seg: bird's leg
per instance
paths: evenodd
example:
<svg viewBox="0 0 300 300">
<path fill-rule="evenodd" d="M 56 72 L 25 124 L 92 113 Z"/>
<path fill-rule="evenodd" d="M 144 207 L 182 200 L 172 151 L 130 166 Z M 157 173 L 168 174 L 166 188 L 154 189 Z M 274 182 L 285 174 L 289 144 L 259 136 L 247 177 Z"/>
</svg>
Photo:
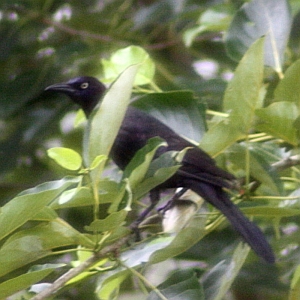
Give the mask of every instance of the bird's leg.
<svg viewBox="0 0 300 300">
<path fill-rule="evenodd" d="M 151 211 L 151 210 L 155 208 L 160 199 L 160 192 L 157 190 L 154 190 L 150 191 L 150 199 L 151 203 L 130 226 L 130 229 L 134 232 L 136 236 L 136 240 L 139 241 L 141 240 L 139 229 L 140 228 L 138 228 L 140 224 L 147 216 Z"/>
<path fill-rule="evenodd" d="M 182 188 L 180 191 L 176 192 L 168 202 L 163 206 L 158 209 L 159 212 L 163 212 L 161 213 L 163 214 L 168 210 L 172 208 L 175 204 L 177 200 L 179 200 L 182 195 L 189 189 L 187 188 Z"/>
</svg>

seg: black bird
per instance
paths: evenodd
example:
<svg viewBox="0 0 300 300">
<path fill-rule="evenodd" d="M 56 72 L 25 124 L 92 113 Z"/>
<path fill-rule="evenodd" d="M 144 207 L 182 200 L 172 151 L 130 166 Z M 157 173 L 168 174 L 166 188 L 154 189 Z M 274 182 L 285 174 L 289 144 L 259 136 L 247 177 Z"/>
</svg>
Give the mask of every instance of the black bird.
<svg viewBox="0 0 300 300">
<path fill-rule="evenodd" d="M 231 188 L 230 181 L 234 180 L 234 176 L 216 166 L 215 161 L 205 152 L 180 136 L 167 126 L 152 116 L 145 113 L 133 107 L 129 107 L 127 111 L 121 127 L 111 150 L 111 156 L 115 163 L 123 170 L 139 149 L 146 145 L 148 139 L 158 136 L 167 142 L 168 146 L 163 148 L 158 149 L 157 156 L 167 151 L 179 151 L 187 147 L 190 147 L 183 159 L 182 164 L 178 171 L 173 176 L 150 193 L 151 200 L 156 203 L 159 198 L 159 191 L 163 189 L 180 187 L 192 190 L 205 199 L 205 200 L 218 209 L 225 215 L 234 228 L 260 257 L 269 263 L 275 263 L 275 258 L 272 249 L 266 240 L 262 232 L 257 226 L 244 216 L 237 206 L 232 203 L 229 197 L 223 188 Z M 46 91 L 60 92 L 68 96 L 83 109 L 87 117 L 88 117 L 94 108 L 100 101 L 106 89 L 104 85 L 95 78 L 84 76 L 72 79 L 65 83 L 54 84 L 46 88 Z"/>
</svg>

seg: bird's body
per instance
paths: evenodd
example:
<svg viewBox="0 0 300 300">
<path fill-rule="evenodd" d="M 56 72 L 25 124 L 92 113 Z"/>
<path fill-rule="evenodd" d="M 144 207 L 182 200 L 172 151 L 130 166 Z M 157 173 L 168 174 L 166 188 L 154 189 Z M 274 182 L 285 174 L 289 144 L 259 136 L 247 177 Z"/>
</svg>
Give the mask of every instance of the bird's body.
<svg viewBox="0 0 300 300">
<path fill-rule="evenodd" d="M 126 113 L 117 137 L 112 148 L 111 155 L 115 163 L 123 170 L 138 150 L 145 146 L 149 139 L 158 136 L 167 142 L 167 146 L 159 148 L 156 154 L 156 157 L 168 151 L 180 151 L 186 148 L 189 148 L 183 159 L 181 168 L 176 174 L 176 179 L 173 186 L 169 187 L 180 187 L 180 184 L 176 182 L 179 178 L 181 173 L 185 177 L 190 175 L 192 178 L 196 178 L 204 182 L 210 183 L 217 186 L 224 187 L 229 187 L 229 181 L 234 179 L 234 176 L 216 166 L 214 161 L 209 155 L 199 148 L 174 132 L 173 130 L 152 116 L 134 107 L 129 107 Z M 171 185 L 172 178 L 169 182 Z"/>
<path fill-rule="evenodd" d="M 260 229 L 253 223 L 245 217 L 238 207 L 233 204 L 223 188 L 230 188 L 229 181 L 235 179 L 233 175 L 217 167 L 213 159 L 201 149 L 180 136 L 167 126 L 152 116 L 145 113 L 133 107 L 129 107 L 122 124 L 111 151 L 111 157 L 120 168 L 123 170 L 133 157 L 136 152 L 145 145 L 150 138 L 158 136 L 167 142 L 167 146 L 159 148 L 156 154 L 157 157 L 167 151 L 173 150 L 179 151 L 189 147 L 182 161 L 181 166 L 174 176 L 159 186 L 154 189 L 159 192 L 161 189 L 181 187 L 191 189 L 223 213 L 227 218 L 235 229 L 260 257 L 264 258 L 268 262 L 273 263 L 275 260 L 272 250 Z M 78 77 L 64 84 L 58 84 L 48 87 L 47 90 L 58 91 L 67 94 L 72 100 L 80 105 L 88 116 L 99 101 L 103 94 L 105 89 L 103 85 L 97 79 L 90 77 Z"/>
</svg>

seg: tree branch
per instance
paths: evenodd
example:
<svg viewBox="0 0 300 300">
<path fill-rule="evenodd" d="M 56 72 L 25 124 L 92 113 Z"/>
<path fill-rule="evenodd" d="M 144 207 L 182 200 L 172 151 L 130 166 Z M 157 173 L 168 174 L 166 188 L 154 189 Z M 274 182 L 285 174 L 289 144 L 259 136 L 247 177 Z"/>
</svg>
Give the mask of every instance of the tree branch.
<svg viewBox="0 0 300 300">
<path fill-rule="evenodd" d="M 69 281 L 96 263 L 96 262 L 112 253 L 117 252 L 123 245 L 127 243 L 130 238 L 130 235 L 122 238 L 113 244 L 108 246 L 104 248 L 100 251 L 95 253 L 88 259 L 76 267 L 71 269 L 60 277 L 55 281 L 47 288 L 32 298 L 30 300 L 41 300 L 46 299 L 51 296 L 55 293 L 61 288 Z"/>
<path fill-rule="evenodd" d="M 101 41 L 108 42 L 118 42 L 110 36 L 108 35 L 101 34 L 88 32 L 89 31 L 75 29 L 65 25 L 59 22 L 54 21 L 48 18 L 44 18 L 43 20 L 44 24 L 46 24 L 54 27 L 62 31 L 71 35 L 75 35 L 80 36 L 86 38 L 86 37 Z"/>
<path fill-rule="evenodd" d="M 281 171 L 288 168 L 293 166 L 300 165 L 300 155 L 295 155 L 284 159 L 272 164 L 272 167 L 277 171 Z"/>
<path fill-rule="evenodd" d="M 279 172 L 284 170 L 293 166 L 300 165 L 300 155 L 296 155 L 285 158 L 279 161 L 272 164 L 271 167 L 272 167 L 274 171 Z M 253 193 L 253 192 L 257 190 L 257 189 L 261 184 L 261 182 L 256 180 L 253 180 L 250 187 L 249 192 Z M 240 185 L 243 185 L 245 182 L 243 177 L 243 180 L 240 181 Z"/>
</svg>

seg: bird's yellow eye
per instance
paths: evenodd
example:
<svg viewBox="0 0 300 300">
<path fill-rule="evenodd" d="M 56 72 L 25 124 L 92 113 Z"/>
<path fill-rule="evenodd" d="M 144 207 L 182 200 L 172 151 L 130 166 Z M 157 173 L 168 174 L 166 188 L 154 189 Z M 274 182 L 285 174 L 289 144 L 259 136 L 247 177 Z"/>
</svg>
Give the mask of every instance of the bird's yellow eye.
<svg viewBox="0 0 300 300">
<path fill-rule="evenodd" d="M 87 89 L 89 85 L 89 83 L 87 82 L 85 82 L 81 84 L 80 87 L 82 89 Z"/>
</svg>

